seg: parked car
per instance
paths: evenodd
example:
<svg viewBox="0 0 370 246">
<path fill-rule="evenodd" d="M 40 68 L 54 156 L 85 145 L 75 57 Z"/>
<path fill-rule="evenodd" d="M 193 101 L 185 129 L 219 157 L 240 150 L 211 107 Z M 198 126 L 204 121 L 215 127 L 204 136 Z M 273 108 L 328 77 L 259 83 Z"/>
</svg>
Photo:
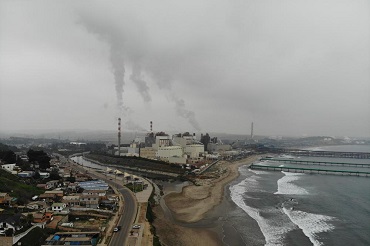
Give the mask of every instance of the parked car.
<svg viewBox="0 0 370 246">
<path fill-rule="evenodd" d="M 140 229 L 141 227 L 142 226 L 136 224 L 131 227 L 134 229 Z"/>
</svg>

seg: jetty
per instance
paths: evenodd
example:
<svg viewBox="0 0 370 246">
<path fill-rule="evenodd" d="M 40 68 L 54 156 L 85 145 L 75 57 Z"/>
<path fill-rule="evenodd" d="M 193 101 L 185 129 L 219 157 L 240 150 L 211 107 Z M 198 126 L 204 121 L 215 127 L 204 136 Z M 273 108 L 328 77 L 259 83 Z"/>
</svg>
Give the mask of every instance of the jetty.
<svg viewBox="0 0 370 246">
<path fill-rule="evenodd" d="M 345 158 L 366 159 L 370 159 L 370 152 L 351 152 L 331 151 L 319 151 L 309 150 L 289 149 L 284 149 L 280 152 L 297 156 L 301 156 L 322 157 L 326 157 Z"/>
<path fill-rule="evenodd" d="M 257 164 L 253 164 L 249 167 L 252 169 L 266 170 L 275 171 L 282 171 L 300 173 L 321 174 L 329 174 L 342 175 L 357 176 L 361 176 L 370 177 L 370 172 L 359 171 L 341 170 L 320 169 L 310 168 L 293 167 L 279 166 L 261 165 Z"/>
<path fill-rule="evenodd" d="M 370 163 L 357 163 L 339 162 L 319 161 L 302 160 L 288 159 L 267 158 L 261 158 L 260 161 L 279 162 L 283 163 L 296 164 L 318 165 L 323 166 L 338 166 L 357 167 L 361 167 L 370 168 Z"/>
</svg>

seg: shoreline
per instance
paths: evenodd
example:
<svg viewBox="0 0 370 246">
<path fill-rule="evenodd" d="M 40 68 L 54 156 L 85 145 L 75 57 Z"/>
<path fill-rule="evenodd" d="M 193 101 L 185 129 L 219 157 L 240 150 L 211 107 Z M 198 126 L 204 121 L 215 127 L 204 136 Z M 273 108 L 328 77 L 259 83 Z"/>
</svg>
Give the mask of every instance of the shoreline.
<svg viewBox="0 0 370 246">
<path fill-rule="evenodd" d="M 171 214 L 172 219 L 165 215 L 169 211 L 165 211 L 158 205 L 154 211 L 157 217 L 156 221 L 154 221 L 154 225 L 157 229 L 158 235 L 163 245 L 222 245 L 222 237 L 217 229 L 218 224 L 217 219 L 210 223 L 201 223 L 209 219 L 210 212 L 214 212 L 216 207 L 219 206 L 225 197 L 225 187 L 238 178 L 240 174 L 238 170 L 240 166 L 247 165 L 251 165 L 260 156 L 254 155 L 235 162 L 221 161 L 215 165 L 215 169 L 210 176 L 205 178 L 201 176 L 196 178 L 196 185 L 192 184 L 182 187 L 181 192 L 170 192 L 163 197 L 166 206 Z M 222 214 L 213 214 L 212 217 L 222 217 Z"/>
</svg>

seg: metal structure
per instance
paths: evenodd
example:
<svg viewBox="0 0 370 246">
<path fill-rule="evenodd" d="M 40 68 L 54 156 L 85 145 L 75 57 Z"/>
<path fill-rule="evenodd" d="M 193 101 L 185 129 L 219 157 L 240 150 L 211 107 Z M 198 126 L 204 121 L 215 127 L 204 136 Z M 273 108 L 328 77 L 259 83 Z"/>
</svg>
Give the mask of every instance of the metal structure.
<svg viewBox="0 0 370 246">
<path fill-rule="evenodd" d="M 319 161 L 301 160 L 281 159 L 262 158 L 259 160 L 263 161 L 276 162 L 288 163 L 297 164 L 319 165 L 330 166 L 338 166 L 357 167 L 363 167 L 368 168 L 370 167 L 370 163 L 353 163 L 339 162 Z"/>
<path fill-rule="evenodd" d="M 341 170 L 321 169 L 308 168 L 292 167 L 273 166 L 263 165 L 254 164 L 249 167 L 252 169 L 267 170 L 278 171 L 293 172 L 300 173 L 321 174 L 333 174 L 340 175 L 359 176 L 370 177 L 370 172 L 359 171 Z"/>
</svg>

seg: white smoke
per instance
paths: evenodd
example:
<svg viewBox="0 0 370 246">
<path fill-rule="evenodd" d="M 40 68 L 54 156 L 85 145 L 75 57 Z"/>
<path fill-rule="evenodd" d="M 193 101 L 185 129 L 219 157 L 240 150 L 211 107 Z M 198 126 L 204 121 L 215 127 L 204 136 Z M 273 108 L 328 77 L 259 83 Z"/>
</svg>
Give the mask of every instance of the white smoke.
<svg viewBox="0 0 370 246">
<path fill-rule="evenodd" d="M 165 56 L 160 53 L 152 53 L 147 50 L 143 44 L 138 44 L 137 40 L 143 37 L 137 34 L 139 28 L 135 29 L 137 35 L 132 35 L 132 30 L 125 29 L 125 26 L 105 18 L 99 18 L 88 13 L 80 14 L 80 19 L 79 23 L 87 29 L 87 31 L 95 35 L 109 45 L 110 61 L 114 77 L 117 102 L 119 113 L 125 115 L 130 114 L 130 109 L 124 103 L 124 97 L 123 97 L 125 81 L 125 64 L 130 64 L 132 68 L 132 72 L 129 79 L 136 85 L 138 91 L 145 102 L 148 103 L 152 100 L 147 83 L 144 79 L 144 74 L 150 76 L 156 83 L 160 89 L 167 89 L 171 93 L 171 84 L 173 83 L 176 72 L 179 67 L 178 61 L 174 62 L 170 56 Z M 199 125 L 195 118 L 195 113 L 186 109 L 184 100 L 176 96 L 171 96 L 170 101 L 174 103 L 177 114 L 181 117 L 187 119 L 190 125 L 196 130 L 200 130 Z"/>
</svg>

